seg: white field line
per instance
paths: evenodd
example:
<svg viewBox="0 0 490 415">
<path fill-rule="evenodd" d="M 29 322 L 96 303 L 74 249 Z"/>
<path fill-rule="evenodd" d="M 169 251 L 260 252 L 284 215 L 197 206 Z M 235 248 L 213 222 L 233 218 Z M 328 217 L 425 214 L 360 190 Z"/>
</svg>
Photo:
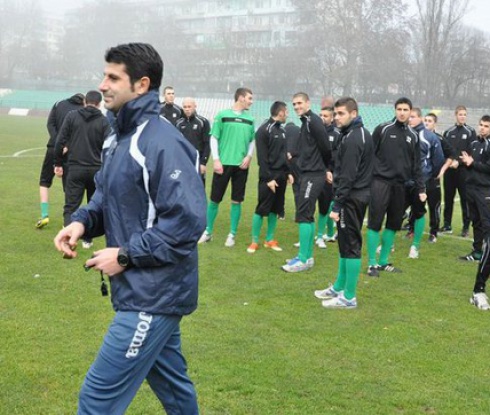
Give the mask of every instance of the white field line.
<svg viewBox="0 0 490 415">
<path fill-rule="evenodd" d="M 22 150 L 17 152 L 12 155 L 0 155 L 0 158 L 11 158 L 26 157 L 25 155 L 24 154 L 32 151 L 41 150 L 45 148 L 46 147 L 41 147 L 39 148 L 33 148 Z M 42 155 L 28 155 L 27 157 L 42 157 L 44 156 L 44 154 Z"/>
</svg>

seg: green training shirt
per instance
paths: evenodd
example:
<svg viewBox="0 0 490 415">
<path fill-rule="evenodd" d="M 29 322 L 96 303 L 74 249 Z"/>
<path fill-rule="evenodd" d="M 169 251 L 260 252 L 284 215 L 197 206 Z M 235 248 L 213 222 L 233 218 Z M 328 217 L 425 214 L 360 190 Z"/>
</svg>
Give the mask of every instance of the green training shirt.
<svg viewBox="0 0 490 415">
<path fill-rule="evenodd" d="M 247 154 L 250 142 L 254 139 L 254 119 L 246 110 L 239 115 L 231 109 L 227 109 L 218 113 L 214 121 L 211 133 L 218 141 L 218 148 L 220 160 L 223 165 L 239 166 Z"/>
</svg>

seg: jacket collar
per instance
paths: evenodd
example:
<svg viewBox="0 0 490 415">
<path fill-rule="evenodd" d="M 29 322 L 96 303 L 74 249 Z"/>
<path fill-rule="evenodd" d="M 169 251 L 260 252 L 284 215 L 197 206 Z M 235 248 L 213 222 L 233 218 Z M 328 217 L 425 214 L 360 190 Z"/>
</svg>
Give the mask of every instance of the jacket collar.
<svg viewBox="0 0 490 415">
<path fill-rule="evenodd" d="M 348 126 L 344 127 L 341 129 L 341 133 L 345 135 L 355 128 L 363 127 L 363 121 L 361 116 L 357 116 Z"/>
<path fill-rule="evenodd" d="M 108 111 L 108 118 L 115 132 L 119 135 L 123 135 L 128 134 L 151 117 L 159 115 L 159 102 L 158 91 L 149 91 L 149 92 L 124 104 L 117 115 L 110 111 Z"/>
</svg>

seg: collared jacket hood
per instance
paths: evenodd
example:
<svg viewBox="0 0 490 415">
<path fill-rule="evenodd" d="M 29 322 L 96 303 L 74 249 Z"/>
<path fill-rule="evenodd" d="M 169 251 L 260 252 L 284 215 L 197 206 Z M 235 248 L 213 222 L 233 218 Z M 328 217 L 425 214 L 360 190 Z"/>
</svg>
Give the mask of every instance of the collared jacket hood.
<svg viewBox="0 0 490 415">
<path fill-rule="evenodd" d="M 120 274 L 111 277 L 111 299 L 115 310 L 130 311 L 142 311 L 154 314 L 186 315 L 190 313 L 197 307 L 198 287 L 198 259 L 197 242 L 205 228 L 206 202 L 202 181 L 197 171 L 198 153 L 170 123 L 159 116 L 158 96 L 156 92 L 150 92 L 125 104 L 116 116 L 111 115 L 114 132 L 104 143 L 102 168 L 96 175 L 97 189 L 88 205 L 80 209 L 72 215 L 72 220 L 84 223 L 86 236 L 93 237 L 105 234 L 107 247 L 125 247 L 133 265 Z"/>
</svg>

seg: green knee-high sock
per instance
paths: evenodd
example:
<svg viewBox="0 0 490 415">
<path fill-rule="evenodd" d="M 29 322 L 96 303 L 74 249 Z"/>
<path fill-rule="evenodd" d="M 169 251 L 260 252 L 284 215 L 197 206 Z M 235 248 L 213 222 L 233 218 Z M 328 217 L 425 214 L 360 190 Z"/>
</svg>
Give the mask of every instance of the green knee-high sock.
<svg viewBox="0 0 490 415">
<path fill-rule="evenodd" d="M 309 248 L 308 253 L 308 257 L 306 258 L 312 258 L 313 256 L 313 252 L 315 241 L 314 234 L 315 236 L 315 223 L 313 222 L 310 224 L 311 228 L 311 236 Z"/>
<path fill-rule="evenodd" d="M 344 295 L 347 300 L 350 300 L 356 297 L 356 290 L 360 272 L 361 268 L 361 259 L 356 259 L 358 258 L 352 259 L 350 258 L 345 260 L 346 262 L 346 281 L 345 286 Z"/>
<path fill-rule="evenodd" d="M 337 277 L 333 287 L 335 291 L 339 292 L 345 289 L 346 277 L 346 259 L 339 256 Z"/>
<path fill-rule="evenodd" d="M 368 262 L 369 266 L 372 266 L 377 265 L 376 255 L 376 251 L 379 244 L 380 238 L 379 231 L 371 230 L 373 229 L 368 229 L 367 234 L 367 238 Z"/>
<path fill-rule="evenodd" d="M 299 238 L 300 246 L 298 256 L 302 262 L 306 262 L 309 257 L 310 246 L 313 241 L 314 231 L 314 222 L 313 225 L 313 231 L 311 224 L 302 222 L 304 223 L 299 223 Z"/>
<path fill-rule="evenodd" d="M 263 217 L 257 214 L 253 214 L 252 229 L 252 242 L 257 243 L 258 243 L 261 229 L 263 222 Z"/>
<path fill-rule="evenodd" d="M 423 236 L 423 234 L 425 227 L 425 215 L 415 221 L 414 226 L 414 234 L 412 246 L 413 244 L 417 249 L 420 247 L 420 243 Z"/>
<path fill-rule="evenodd" d="M 329 216 L 332 210 L 334 203 L 333 201 L 332 201 L 329 207 L 329 209 L 327 215 L 327 220 L 326 224 L 327 228 L 327 236 L 329 237 L 333 237 L 334 235 L 335 228 L 334 227 L 334 221 Z"/>
<path fill-rule="evenodd" d="M 230 233 L 234 235 L 236 235 L 238 226 L 240 220 L 241 214 L 241 203 L 233 203 L 231 204 L 230 215 Z"/>
<path fill-rule="evenodd" d="M 327 222 L 328 216 L 326 215 L 319 214 L 318 217 L 318 221 L 317 238 L 322 238 Z"/>
<path fill-rule="evenodd" d="M 381 265 L 385 265 L 389 263 L 389 257 L 394 241 L 396 233 L 395 231 L 388 229 L 385 228 L 382 235 L 382 244 L 379 263 Z"/>
<path fill-rule="evenodd" d="M 41 217 L 44 218 L 48 217 L 49 215 L 49 203 L 47 202 L 42 202 L 40 203 L 41 213 Z"/>
<path fill-rule="evenodd" d="M 213 233 L 214 225 L 216 218 L 218 214 L 219 206 L 219 204 L 214 202 L 210 201 L 207 208 L 207 225 L 206 230 L 208 234 L 212 234 Z"/>
<path fill-rule="evenodd" d="M 269 213 L 268 218 L 268 224 L 267 228 L 266 241 L 269 242 L 275 239 L 274 238 L 274 237 L 277 226 L 277 214 L 273 213 Z"/>
</svg>

